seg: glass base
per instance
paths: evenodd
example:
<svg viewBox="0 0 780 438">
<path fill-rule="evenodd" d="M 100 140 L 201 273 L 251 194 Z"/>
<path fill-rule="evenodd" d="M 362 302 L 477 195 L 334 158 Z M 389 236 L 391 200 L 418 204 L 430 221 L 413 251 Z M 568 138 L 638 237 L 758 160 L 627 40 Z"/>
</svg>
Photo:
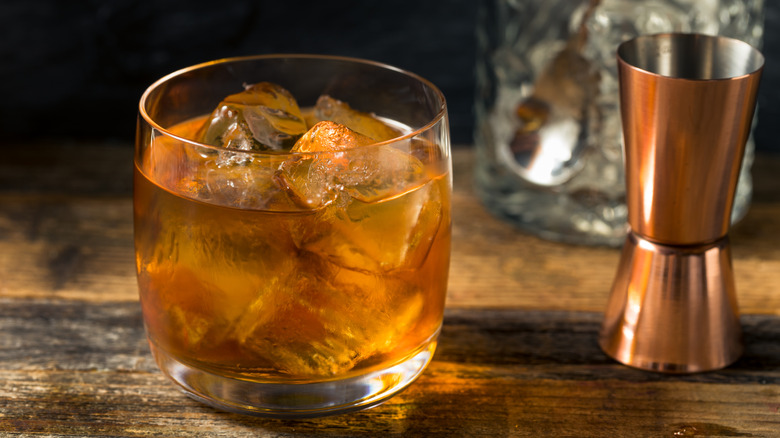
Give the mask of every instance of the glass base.
<svg viewBox="0 0 780 438">
<path fill-rule="evenodd" d="M 409 358 L 388 368 L 344 379 L 312 383 L 272 383 L 241 380 L 212 373 L 181 362 L 160 349 L 150 342 L 152 352 L 161 370 L 184 390 L 188 396 L 218 409 L 244 414 L 276 418 L 307 418 L 338 414 L 370 408 L 382 403 L 404 389 L 420 375 L 432 359 L 437 343 L 435 334 L 430 342 Z"/>
</svg>

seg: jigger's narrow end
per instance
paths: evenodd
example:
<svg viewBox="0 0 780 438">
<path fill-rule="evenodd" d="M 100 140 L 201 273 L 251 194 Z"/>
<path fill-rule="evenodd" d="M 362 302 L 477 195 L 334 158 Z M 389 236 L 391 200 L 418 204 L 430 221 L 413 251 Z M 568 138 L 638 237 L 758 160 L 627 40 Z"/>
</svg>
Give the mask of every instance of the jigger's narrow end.
<svg viewBox="0 0 780 438">
<path fill-rule="evenodd" d="M 728 239 L 724 238 L 712 244 L 692 247 L 671 247 L 650 242 L 630 232 L 625 245 L 605 316 L 599 341 L 604 352 L 623 364 L 645 370 L 672 373 L 691 373 L 709 371 L 726 367 L 738 359 L 743 349 Z"/>
</svg>

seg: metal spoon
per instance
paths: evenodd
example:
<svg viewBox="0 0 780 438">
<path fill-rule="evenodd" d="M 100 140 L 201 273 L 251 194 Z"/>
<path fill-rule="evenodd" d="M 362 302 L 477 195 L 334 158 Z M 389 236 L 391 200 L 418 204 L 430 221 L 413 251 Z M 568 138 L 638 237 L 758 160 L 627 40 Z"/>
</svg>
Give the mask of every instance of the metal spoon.
<svg viewBox="0 0 780 438">
<path fill-rule="evenodd" d="M 569 180 L 584 165 L 580 158 L 587 142 L 587 106 L 596 92 L 598 75 L 592 71 L 590 63 L 581 53 L 587 41 L 586 22 L 602 1 L 591 0 L 583 15 L 577 32 L 544 69 L 535 82 L 533 94 L 517 105 L 516 113 L 521 124 L 509 146 L 509 152 L 515 164 L 514 170 L 527 181 L 540 186 L 556 186 Z"/>
</svg>

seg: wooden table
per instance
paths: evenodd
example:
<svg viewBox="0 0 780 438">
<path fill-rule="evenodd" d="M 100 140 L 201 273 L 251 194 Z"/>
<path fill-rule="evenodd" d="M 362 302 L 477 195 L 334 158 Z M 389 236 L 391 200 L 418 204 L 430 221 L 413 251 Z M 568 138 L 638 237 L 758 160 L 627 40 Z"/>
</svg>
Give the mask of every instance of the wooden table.
<svg viewBox="0 0 780 438">
<path fill-rule="evenodd" d="M 271 420 L 218 412 L 183 396 L 157 369 L 146 345 L 134 278 L 131 207 L 131 146 L 123 144 L 107 145 L 48 144 L 7 146 L 0 157 L 0 436 L 247 436 L 280 437 L 307 435 L 338 436 L 742 436 L 761 437 L 780 436 L 780 157 L 760 156 L 754 168 L 755 197 L 747 217 L 731 231 L 746 350 L 741 360 L 723 371 L 687 376 L 668 376 L 629 369 L 610 360 L 598 349 L 596 338 L 619 253 L 618 249 L 582 247 L 546 242 L 524 234 L 486 214 L 471 190 L 473 151 L 464 148 L 455 150 L 454 239 L 448 305 L 439 350 L 423 376 L 409 389 L 377 408 L 357 413 L 311 420 Z"/>
</svg>

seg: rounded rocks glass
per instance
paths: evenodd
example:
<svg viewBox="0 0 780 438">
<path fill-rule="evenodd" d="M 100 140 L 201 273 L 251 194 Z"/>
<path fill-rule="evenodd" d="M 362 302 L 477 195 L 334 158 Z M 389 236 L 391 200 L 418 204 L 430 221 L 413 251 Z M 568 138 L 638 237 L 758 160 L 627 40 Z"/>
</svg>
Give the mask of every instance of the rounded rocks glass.
<svg viewBox="0 0 780 438">
<path fill-rule="evenodd" d="M 330 56 L 288 55 L 226 59 L 185 68 L 160 79 L 144 93 L 140 103 L 134 164 L 134 213 L 136 260 L 141 305 L 151 350 L 161 370 L 193 398 L 225 410 L 274 417 L 312 417 L 366 408 L 383 402 L 415 380 L 431 360 L 442 321 L 450 255 L 451 168 L 449 127 L 444 96 L 433 84 L 411 73 L 373 62 Z M 322 122 L 302 136 L 288 135 L 297 126 L 310 127 L 327 118 L 350 125 L 357 117 L 358 134 Z M 255 107 L 234 105 L 233 94 L 266 92 Z M 280 147 L 256 147 L 261 137 Z"/>
</svg>

